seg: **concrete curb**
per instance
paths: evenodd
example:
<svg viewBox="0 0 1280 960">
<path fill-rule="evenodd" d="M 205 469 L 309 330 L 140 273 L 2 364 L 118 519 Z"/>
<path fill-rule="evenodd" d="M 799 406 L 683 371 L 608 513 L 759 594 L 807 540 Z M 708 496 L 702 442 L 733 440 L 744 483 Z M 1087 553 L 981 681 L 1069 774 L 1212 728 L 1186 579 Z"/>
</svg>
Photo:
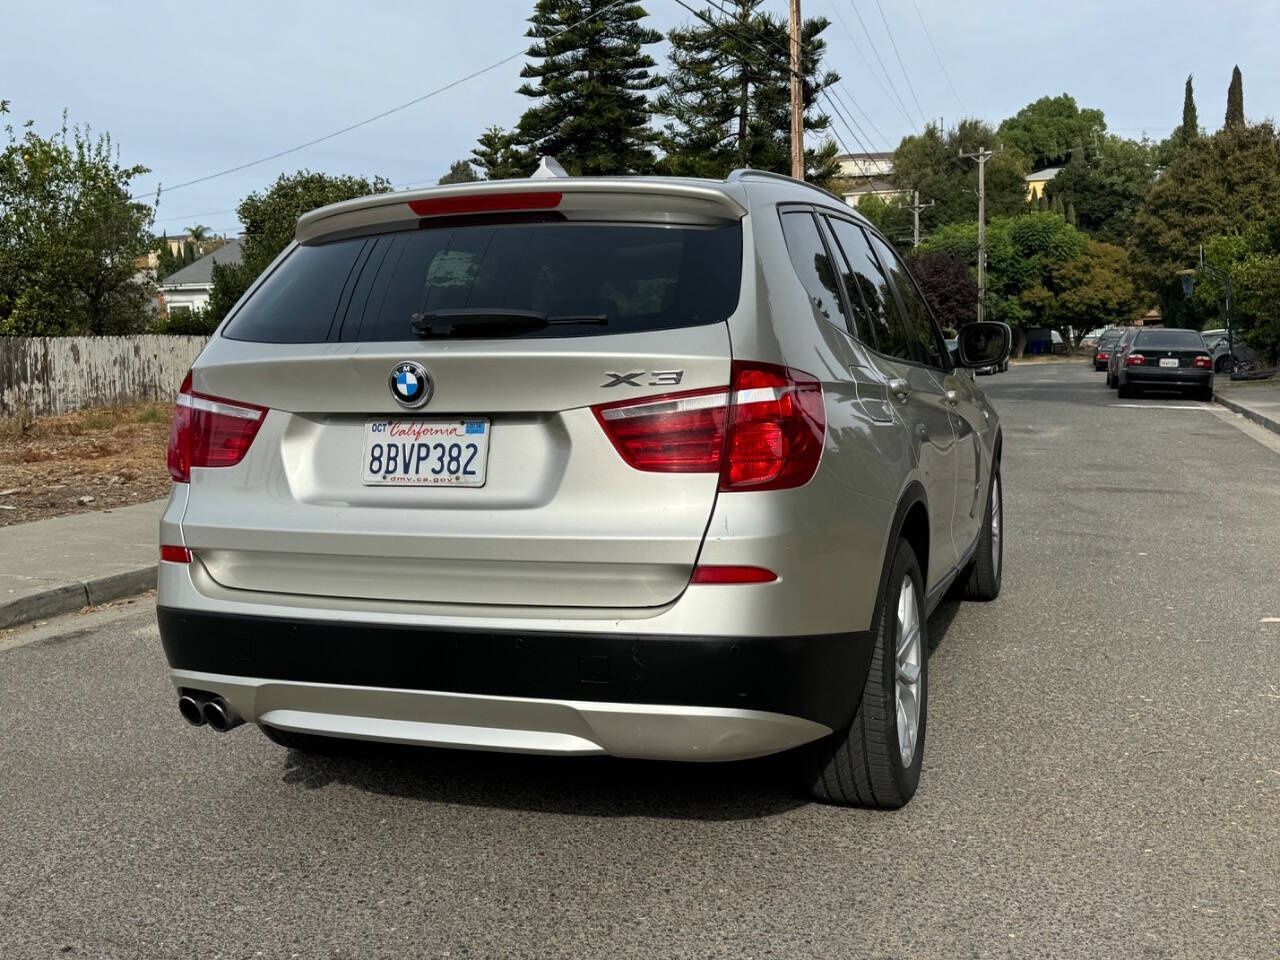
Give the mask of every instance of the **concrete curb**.
<svg viewBox="0 0 1280 960">
<path fill-rule="evenodd" d="M 1238 402 L 1226 398 L 1220 392 L 1215 392 L 1214 400 L 1228 409 L 1249 419 L 1271 431 L 1280 434 L 1280 421 L 1268 417 Z"/>
<path fill-rule="evenodd" d="M 126 571 L 82 581 L 51 584 L 46 590 L 0 604 L 0 629 L 16 626 L 35 620 L 57 616 L 77 611 L 86 606 L 92 606 L 140 594 L 156 587 L 157 565 L 152 564 Z"/>
</svg>

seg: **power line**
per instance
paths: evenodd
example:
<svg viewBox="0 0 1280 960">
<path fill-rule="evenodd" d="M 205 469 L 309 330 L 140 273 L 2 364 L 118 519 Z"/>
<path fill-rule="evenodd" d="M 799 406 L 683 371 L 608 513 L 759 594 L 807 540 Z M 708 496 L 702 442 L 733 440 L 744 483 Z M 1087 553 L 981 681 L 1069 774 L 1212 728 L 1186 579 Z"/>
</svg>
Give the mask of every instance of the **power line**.
<svg viewBox="0 0 1280 960">
<path fill-rule="evenodd" d="M 960 106 L 963 113 L 967 114 L 968 112 L 949 73 L 944 64 L 916 0 L 912 0 L 916 12 L 924 32 L 941 70 Z"/>
<path fill-rule="evenodd" d="M 836 4 L 836 0 L 829 0 L 829 5 L 847 36 L 856 53 L 885 96 L 902 114 L 908 124 L 914 126 L 914 122 L 901 106 L 895 100 L 865 55 Z M 881 134 L 881 139 L 888 143 L 889 139 Z"/>
<path fill-rule="evenodd" d="M 880 56 L 877 46 L 868 29 L 854 0 L 849 0 L 849 4 L 858 20 L 875 57 L 904 116 L 913 129 L 919 132 L 919 128 L 910 116 L 905 104 L 897 90 L 891 77 Z"/>
<path fill-rule="evenodd" d="M 907 71 L 904 64 L 880 0 L 876 0 L 876 4 L 893 50 L 903 76 L 913 100 L 921 117 L 922 123 L 927 126 L 927 121 Z"/>
<path fill-rule="evenodd" d="M 731 32 L 724 27 L 723 23 L 718 23 L 692 8 L 681 0 L 676 0 L 677 3 L 715 29 L 750 48 L 752 45 L 751 41 Z M 826 88 L 819 90 L 818 95 L 826 100 L 827 104 L 839 115 L 847 130 L 859 145 L 864 153 L 872 153 L 853 130 L 853 126 L 840 114 Z M 848 147 L 833 124 L 832 131 L 841 147 L 851 158 L 857 156 Z M 737 23 L 730 13 L 715 0 L 707 0 L 710 4 L 732 22 Z M 790 55 L 790 51 L 779 43 L 765 35 L 760 38 L 768 42 L 781 52 Z M 865 164 L 856 160 L 862 167 L 864 177 L 869 176 Z M 849 95 L 849 99 L 856 103 L 856 99 Z M 831 90 L 835 90 L 834 85 Z M 868 142 L 871 137 L 867 137 Z"/>
<path fill-rule="evenodd" d="M 212 180 L 299 151 L 342 135 L 413 106 L 506 64 L 515 59 L 526 54 L 527 48 L 522 49 L 495 62 L 404 103 L 309 141 L 239 165 L 166 188 L 159 184 L 156 189 L 130 198 L 132 202 L 155 193 L 169 192 Z M 576 22 L 548 35 L 544 41 L 565 32 L 572 30 L 622 4 L 628 0 L 613 0 L 615 1 Z"/>
</svg>

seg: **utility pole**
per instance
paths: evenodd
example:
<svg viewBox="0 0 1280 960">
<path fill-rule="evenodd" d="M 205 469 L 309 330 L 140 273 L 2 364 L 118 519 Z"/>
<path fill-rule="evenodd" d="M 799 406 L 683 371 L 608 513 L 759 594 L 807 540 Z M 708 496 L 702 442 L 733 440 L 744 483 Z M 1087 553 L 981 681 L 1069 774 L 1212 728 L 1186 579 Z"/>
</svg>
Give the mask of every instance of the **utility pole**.
<svg viewBox="0 0 1280 960">
<path fill-rule="evenodd" d="M 932 207 L 936 201 L 931 200 L 926 204 L 921 204 L 919 200 L 919 194 L 918 190 L 912 190 L 913 203 L 907 206 L 913 213 L 913 249 L 918 247 L 920 242 L 920 213 L 925 209 Z M 905 205 L 899 203 L 900 208 Z"/>
<path fill-rule="evenodd" d="M 802 76 L 801 39 L 802 26 L 800 0 L 790 0 L 790 8 L 791 144 L 792 177 L 798 180 L 804 180 L 804 145 L 803 140 L 804 128 Z"/>
<path fill-rule="evenodd" d="M 978 197 L 979 208 L 978 221 L 978 287 L 977 320 L 981 323 L 984 318 L 985 280 L 985 164 L 994 155 L 993 151 L 980 149 L 972 153 L 959 152 L 960 158 L 977 160 L 979 176 Z"/>
</svg>

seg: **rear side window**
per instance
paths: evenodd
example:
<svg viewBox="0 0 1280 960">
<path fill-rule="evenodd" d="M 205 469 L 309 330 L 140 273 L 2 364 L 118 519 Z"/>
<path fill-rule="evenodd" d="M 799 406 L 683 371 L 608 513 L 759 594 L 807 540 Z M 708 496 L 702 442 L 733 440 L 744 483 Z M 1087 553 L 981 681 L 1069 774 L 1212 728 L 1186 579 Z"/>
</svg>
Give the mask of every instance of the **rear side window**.
<svg viewBox="0 0 1280 960">
<path fill-rule="evenodd" d="M 854 223 L 833 217 L 829 222 L 846 260 L 844 278 L 850 301 L 858 301 L 873 333 L 875 349 L 888 356 L 904 359 L 913 359 L 906 330 L 891 292 L 886 274 L 872 252 L 866 234 Z"/>
<path fill-rule="evenodd" d="M 851 329 L 838 289 L 834 266 L 823 242 L 813 215 L 807 211 L 784 212 L 781 217 L 786 246 L 796 273 L 807 293 L 815 318 L 835 324 L 847 332 Z"/>
<path fill-rule="evenodd" d="M 555 325 L 521 335 L 536 337 L 600 335 L 675 328 L 725 321 L 736 308 L 741 276 L 742 242 L 738 223 L 712 227 L 555 222 L 490 222 L 424 228 L 296 248 L 229 322 L 225 335 L 233 339 L 264 342 L 387 341 L 413 339 L 412 314 L 440 310 L 469 309 L 528 311 L 552 316 L 605 316 L 607 324 Z"/>
<path fill-rule="evenodd" d="M 1135 337 L 1134 348 L 1161 349 L 1204 349 L 1205 344 L 1203 339 L 1198 331 L 1180 329 L 1146 330 Z"/>
<path fill-rule="evenodd" d="M 947 369 L 948 365 L 943 356 L 943 349 L 940 336 L 936 329 L 927 305 L 919 293 L 907 268 L 892 250 L 877 237 L 872 236 L 871 241 L 884 264 L 893 276 L 894 284 L 904 307 L 908 333 L 916 359 L 933 367 Z"/>
</svg>

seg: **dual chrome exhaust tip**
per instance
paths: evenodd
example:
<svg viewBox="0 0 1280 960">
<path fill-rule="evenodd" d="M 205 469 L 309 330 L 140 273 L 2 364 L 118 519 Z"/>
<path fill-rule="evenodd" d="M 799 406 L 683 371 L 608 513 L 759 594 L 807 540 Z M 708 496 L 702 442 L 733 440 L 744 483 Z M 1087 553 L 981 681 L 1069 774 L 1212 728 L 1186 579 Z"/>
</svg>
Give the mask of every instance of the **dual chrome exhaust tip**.
<svg viewBox="0 0 1280 960">
<path fill-rule="evenodd" d="M 191 725 L 197 727 L 207 725 L 217 732 L 225 733 L 245 722 L 234 708 L 222 696 L 204 691 L 190 690 L 183 690 L 179 696 L 178 707 L 181 715 Z"/>
</svg>

